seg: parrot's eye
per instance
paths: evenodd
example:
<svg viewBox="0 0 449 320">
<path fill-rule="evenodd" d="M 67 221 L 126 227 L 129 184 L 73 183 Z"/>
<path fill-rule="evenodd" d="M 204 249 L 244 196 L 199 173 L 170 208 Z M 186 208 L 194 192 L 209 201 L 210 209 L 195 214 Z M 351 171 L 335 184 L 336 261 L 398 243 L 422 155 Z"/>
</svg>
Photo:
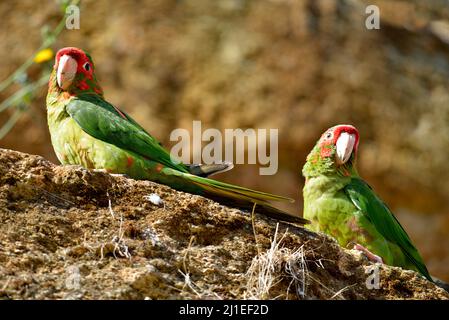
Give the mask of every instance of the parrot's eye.
<svg viewBox="0 0 449 320">
<path fill-rule="evenodd" d="M 86 62 L 83 66 L 83 68 L 87 71 L 89 71 L 90 70 L 90 66 L 89 62 Z"/>
<path fill-rule="evenodd" d="M 325 137 L 327 138 L 325 139 L 329 139 L 332 138 L 333 134 L 330 132 L 328 133 L 327 133 Z"/>
</svg>

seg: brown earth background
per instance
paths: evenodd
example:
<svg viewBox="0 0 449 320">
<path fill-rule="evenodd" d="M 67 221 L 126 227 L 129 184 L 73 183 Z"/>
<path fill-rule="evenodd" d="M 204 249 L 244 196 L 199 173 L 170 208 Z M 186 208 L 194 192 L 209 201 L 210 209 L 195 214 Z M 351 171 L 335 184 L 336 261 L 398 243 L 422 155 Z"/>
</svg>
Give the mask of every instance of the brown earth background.
<svg viewBox="0 0 449 320">
<path fill-rule="evenodd" d="M 289 210 L 301 214 L 303 179 L 300 174 L 306 155 L 323 130 L 338 123 L 352 123 L 361 131 L 359 171 L 393 210 L 421 252 L 432 274 L 448 281 L 449 275 L 449 7 L 445 1 L 434 0 L 420 1 L 279 0 L 253 1 L 236 0 L 146 1 L 99 1 L 81 2 L 81 29 L 64 30 L 53 47 L 77 46 L 91 52 L 96 64 L 97 73 L 109 101 L 127 111 L 165 145 L 170 147 L 169 134 L 175 128 L 192 129 L 192 120 L 201 120 L 204 128 L 279 128 L 279 172 L 273 176 L 259 176 L 257 165 L 239 165 L 231 172 L 221 175 L 219 179 L 292 197 L 298 200 Z M 0 6 L 0 81 L 6 78 L 38 48 L 42 39 L 39 31 L 46 24 L 54 28 L 62 17 L 58 1 L 27 1 L 1 1 Z M 40 155 L 58 164 L 51 146 L 46 120 L 45 101 L 46 87 L 14 128 L 0 143 L 0 147 Z M 366 30 L 365 25 L 365 9 L 368 4 L 378 4 L 381 15 L 381 30 Z M 41 66 L 33 66 L 29 71 L 30 78 L 36 77 Z M 16 88 L 0 93 L 0 102 L 8 97 Z M 12 112 L 1 112 L 0 125 L 6 121 Z"/>
</svg>

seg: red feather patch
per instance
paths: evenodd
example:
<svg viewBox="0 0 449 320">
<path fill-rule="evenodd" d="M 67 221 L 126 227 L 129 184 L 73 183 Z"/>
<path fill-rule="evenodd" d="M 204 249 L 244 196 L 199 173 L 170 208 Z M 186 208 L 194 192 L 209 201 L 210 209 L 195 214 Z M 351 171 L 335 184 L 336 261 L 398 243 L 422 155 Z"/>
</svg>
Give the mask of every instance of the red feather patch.
<svg viewBox="0 0 449 320">
<path fill-rule="evenodd" d="M 129 168 L 133 165 L 134 161 L 133 157 L 129 156 L 127 158 L 127 167 Z"/>
</svg>

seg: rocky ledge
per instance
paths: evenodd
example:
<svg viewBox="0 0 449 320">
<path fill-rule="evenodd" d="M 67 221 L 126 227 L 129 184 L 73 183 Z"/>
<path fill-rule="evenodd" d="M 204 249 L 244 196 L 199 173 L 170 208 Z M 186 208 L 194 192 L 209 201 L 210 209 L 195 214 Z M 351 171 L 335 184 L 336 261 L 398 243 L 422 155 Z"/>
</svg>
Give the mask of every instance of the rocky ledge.
<svg viewBox="0 0 449 320">
<path fill-rule="evenodd" d="M 206 198 L 176 191 L 166 186 L 147 181 L 137 181 L 100 172 L 94 172 L 75 166 L 57 166 L 41 157 L 0 148 L 0 298 L 5 299 L 280 299 L 449 299 L 449 294 L 421 277 L 417 273 L 399 268 L 371 264 L 360 253 L 342 248 L 332 239 L 322 234 L 312 233 L 299 226 L 276 221 L 257 214 L 257 207 L 253 220 L 250 213 L 223 206 Z"/>
</svg>

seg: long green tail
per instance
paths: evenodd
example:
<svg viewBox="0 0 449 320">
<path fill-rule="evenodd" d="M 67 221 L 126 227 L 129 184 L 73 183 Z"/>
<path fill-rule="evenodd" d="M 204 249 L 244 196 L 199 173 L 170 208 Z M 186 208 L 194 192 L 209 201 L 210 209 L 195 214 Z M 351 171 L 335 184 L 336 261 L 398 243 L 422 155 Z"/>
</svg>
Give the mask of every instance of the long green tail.
<svg viewBox="0 0 449 320">
<path fill-rule="evenodd" d="M 256 212 L 269 216 L 276 219 L 303 224 L 309 223 L 309 221 L 298 216 L 294 216 L 274 207 L 270 205 L 269 201 L 295 202 L 293 199 L 250 189 L 222 182 L 215 180 L 181 172 L 167 168 L 163 168 L 166 174 L 177 176 L 183 180 L 188 180 L 190 186 L 192 184 L 197 188 L 189 188 L 188 192 L 193 192 L 209 198 L 222 204 L 247 210 L 251 210 L 256 202 Z M 181 187 L 180 189 L 185 189 Z"/>
</svg>

